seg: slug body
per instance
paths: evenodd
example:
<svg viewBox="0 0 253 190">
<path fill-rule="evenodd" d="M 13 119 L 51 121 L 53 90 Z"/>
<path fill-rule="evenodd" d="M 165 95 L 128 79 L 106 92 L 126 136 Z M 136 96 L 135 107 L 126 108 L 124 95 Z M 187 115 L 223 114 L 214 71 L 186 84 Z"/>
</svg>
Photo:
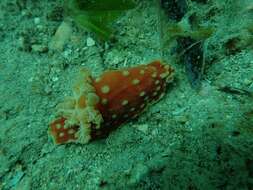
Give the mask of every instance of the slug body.
<svg viewBox="0 0 253 190">
<path fill-rule="evenodd" d="M 130 119 L 138 116 L 147 106 L 161 98 L 165 92 L 167 84 L 173 80 L 173 76 L 174 70 L 168 65 L 166 65 L 159 61 L 154 61 L 146 65 L 141 65 L 134 67 L 104 72 L 100 77 L 93 79 L 87 70 L 82 70 L 80 75 L 76 83 L 73 88 L 73 96 L 66 98 L 66 100 L 58 105 L 58 113 L 59 117 L 50 124 L 49 131 L 53 138 L 56 144 L 61 144 L 73 142 L 85 144 L 92 140 L 105 137 L 112 131 Z"/>
</svg>

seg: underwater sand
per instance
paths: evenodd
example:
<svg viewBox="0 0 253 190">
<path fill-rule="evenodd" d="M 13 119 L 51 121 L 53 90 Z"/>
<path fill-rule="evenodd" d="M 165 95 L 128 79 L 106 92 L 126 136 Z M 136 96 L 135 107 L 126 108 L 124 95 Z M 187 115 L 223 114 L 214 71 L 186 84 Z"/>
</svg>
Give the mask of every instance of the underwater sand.
<svg viewBox="0 0 253 190">
<path fill-rule="evenodd" d="M 1 0 L 0 6 L 0 189 L 28 190 L 33 189 L 67 190 L 124 189 L 187 189 L 196 190 L 222 189 L 253 190 L 253 68 L 252 35 L 253 5 L 251 0 L 225 1 L 214 0 L 208 1 L 190 1 L 189 10 L 196 13 L 202 24 L 215 26 L 215 31 L 205 42 L 209 44 L 206 53 L 206 67 L 200 89 L 191 87 L 184 64 L 172 57 L 171 49 L 165 50 L 163 59 L 175 68 L 175 81 L 170 85 L 165 97 L 153 105 L 137 118 L 123 125 L 104 139 L 95 141 L 85 145 L 71 144 L 56 146 L 48 134 L 48 125 L 55 117 L 56 105 L 71 93 L 71 85 L 80 68 L 88 68 L 95 77 L 107 69 L 116 69 L 145 63 L 161 58 L 158 24 L 157 9 L 152 0 L 140 1 L 134 10 L 129 11 L 114 24 L 117 41 L 112 45 L 106 46 L 97 41 L 94 35 L 79 28 L 73 23 L 73 33 L 62 51 L 53 52 L 47 47 L 63 19 L 54 13 L 61 9 L 62 1 Z M 227 86 L 241 90 L 235 92 L 219 90 Z"/>
</svg>

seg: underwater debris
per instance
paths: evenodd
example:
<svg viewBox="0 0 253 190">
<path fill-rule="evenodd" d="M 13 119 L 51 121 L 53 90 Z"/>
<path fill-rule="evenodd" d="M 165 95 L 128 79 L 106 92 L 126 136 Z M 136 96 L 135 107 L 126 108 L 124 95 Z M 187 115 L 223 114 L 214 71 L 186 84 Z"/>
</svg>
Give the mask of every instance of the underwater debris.
<svg viewBox="0 0 253 190">
<path fill-rule="evenodd" d="M 57 6 L 53 8 L 49 14 L 48 12 L 47 18 L 48 20 L 57 21 L 61 21 L 61 23 L 58 27 L 54 35 L 50 41 L 49 44 L 49 49 L 55 51 L 62 51 L 69 40 L 72 34 L 72 27 L 69 21 L 67 20 L 63 20 L 63 11 L 64 13 L 63 7 Z"/>
<path fill-rule="evenodd" d="M 185 66 L 186 73 L 190 83 L 192 87 L 196 88 L 200 87 L 201 80 L 203 76 L 205 68 L 205 55 L 206 51 L 205 44 L 205 40 L 213 34 L 214 30 L 212 27 L 199 27 L 193 30 L 187 24 L 188 20 L 183 20 L 178 23 L 168 24 L 167 30 L 167 34 L 165 38 L 165 43 L 170 44 L 175 41 L 177 42 L 177 48 L 178 56 Z"/>
<path fill-rule="evenodd" d="M 154 61 L 149 64 L 120 70 L 108 71 L 104 72 L 101 76 L 94 80 L 87 71 L 83 70 L 73 89 L 73 97 L 68 98 L 58 106 L 59 112 L 59 118 L 55 120 L 50 124 L 49 131 L 53 138 L 56 144 L 61 144 L 73 142 L 85 144 L 94 139 L 105 137 L 112 131 L 128 120 L 137 116 L 151 103 L 160 99 L 165 93 L 167 83 L 172 81 L 174 70 L 168 65 L 163 64 L 159 61 Z"/>
<path fill-rule="evenodd" d="M 207 27 L 199 26 L 195 29 L 193 30 L 182 20 L 181 22 L 177 23 L 168 24 L 167 29 L 167 34 L 166 41 L 167 43 L 171 43 L 174 40 L 180 37 L 184 38 L 189 37 L 197 41 L 204 40 L 205 40 L 210 37 L 214 32 L 214 28 L 210 27 Z M 186 22 L 188 22 L 187 20 Z"/>
<path fill-rule="evenodd" d="M 64 45 L 67 43 L 71 36 L 72 32 L 72 27 L 69 22 L 67 22 L 63 21 L 58 28 L 52 39 L 49 44 L 49 48 L 52 50 L 56 50 L 61 51 L 64 49 Z"/>
<path fill-rule="evenodd" d="M 192 87 L 196 88 L 200 87 L 201 80 L 203 76 L 205 68 L 205 55 L 206 51 L 205 44 L 205 40 L 212 36 L 214 32 L 214 28 L 210 27 L 206 27 L 200 26 L 193 30 L 189 25 L 188 19 L 184 19 L 177 23 L 168 24 L 167 29 L 167 34 L 164 42 L 170 44 L 175 41 L 177 42 L 177 50 L 179 53 L 178 58 L 184 63 L 187 76 Z"/>
<path fill-rule="evenodd" d="M 186 74 L 190 83 L 192 87 L 197 88 L 199 88 L 203 73 L 204 68 L 203 51 L 203 46 L 202 42 L 196 43 L 196 41 L 190 38 L 179 38 L 178 41 L 179 47 L 177 47 L 181 50 L 182 49 L 186 49 L 186 50 L 180 59 L 181 59 L 185 66 L 185 68 Z M 193 46 L 190 45 L 194 44 Z M 191 48 L 187 48 L 190 47 L 191 46 Z"/>
<path fill-rule="evenodd" d="M 135 3 L 131 0 L 106 0 L 108 1 L 102 0 L 92 0 L 87 1 L 81 0 L 65 0 L 65 11 L 67 15 L 74 19 L 75 22 L 82 27 L 91 31 L 95 33 L 100 39 L 105 40 L 109 40 L 113 33 L 111 26 L 110 28 L 111 23 L 121 16 L 124 11 L 131 9 L 135 7 Z"/>
<path fill-rule="evenodd" d="M 212 36 L 214 32 L 214 28 L 209 26 L 202 26 L 197 23 L 192 23 L 192 19 L 194 18 L 194 14 L 188 15 L 186 14 L 187 8 L 187 4 L 184 0 L 182 1 L 161 1 L 161 6 L 166 13 L 171 9 L 177 5 L 180 14 L 176 17 L 167 14 L 170 21 L 168 21 L 166 25 L 163 24 L 166 29 L 164 29 L 162 34 L 163 36 L 163 50 L 165 45 L 168 45 L 168 49 L 172 44 L 177 44 L 177 48 L 178 56 L 180 60 L 185 66 L 186 73 L 191 86 L 197 89 L 200 87 L 201 81 L 203 77 L 205 68 L 205 61 L 206 47 L 205 40 Z M 164 2 L 166 5 L 165 7 Z"/>
<path fill-rule="evenodd" d="M 253 99 L 253 92 L 251 92 L 247 90 L 234 87 L 229 86 L 225 86 L 223 87 L 219 87 L 218 90 L 223 92 L 232 94 L 237 95 L 246 95 L 244 96 L 252 97 Z"/>
<path fill-rule="evenodd" d="M 248 49 L 252 49 L 253 45 L 253 39 L 252 30 L 251 32 L 249 27 L 242 30 L 237 34 L 236 35 L 229 38 L 224 42 L 224 46 L 225 52 L 227 55 L 233 54 L 232 55 L 242 51 L 248 48 Z"/>
</svg>

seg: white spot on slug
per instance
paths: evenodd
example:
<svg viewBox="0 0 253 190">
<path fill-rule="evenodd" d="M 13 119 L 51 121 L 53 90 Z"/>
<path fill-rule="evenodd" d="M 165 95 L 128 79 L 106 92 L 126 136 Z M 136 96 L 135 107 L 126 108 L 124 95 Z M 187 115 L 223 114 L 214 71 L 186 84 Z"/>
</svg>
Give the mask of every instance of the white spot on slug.
<svg viewBox="0 0 253 190">
<path fill-rule="evenodd" d="M 135 108 L 133 107 L 129 110 L 131 111 L 135 111 Z"/>
<path fill-rule="evenodd" d="M 96 84 L 97 83 L 101 81 L 101 77 L 100 79 L 99 77 L 95 79 Z"/>
<path fill-rule="evenodd" d="M 75 130 L 73 129 L 69 129 L 68 131 L 68 135 L 69 133 L 70 135 L 75 133 Z"/>
<path fill-rule="evenodd" d="M 140 80 L 138 79 L 134 79 L 133 81 L 132 79 L 132 84 L 136 85 L 140 83 Z"/>
<path fill-rule="evenodd" d="M 124 106 L 128 104 L 128 100 L 123 100 L 121 104 Z"/>
<path fill-rule="evenodd" d="M 105 98 L 103 98 L 101 102 L 104 106 L 105 105 L 108 103 L 108 100 Z"/>
<path fill-rule="evenodd" d="M 157 77 L 157 73 L 156 72 L 151 75 L 153 77 L 151 78 L 156 78 Z"/>
<path fill-rule="evenodd" d="M 60 123 L 56 124 L 56 129 L 61 129 L 63 127 L 59 124 Z"/>
<path fill-rule="evenodd" d="M 138 95 L 142 97 L 143 97 L 146 93 L 143 91 Z"/>
<path fill-rule="evenodd" d="M 128 76 L 129 75 L 129 71 L 125 70 L 122 72 L 123 77 L 124 76 Z"/>
<path fill-rule="evenodd" d="M 166 72 L 161 74 L 160 73 L 160 77 L 163 79 L 166 78 L 169 74 L 170 73 Z"/>
<path fill-rule="evenodd" d="M 143 76 L 145 72 L 142 68 L 140 71 L 141 76 L 142 74 Z"/>
<path fill-rule="evenodd" d="M 143 104 L 139 107 L 144 108 L 145 106 L 145 104 Z"/>
<path fill-rule="evenodd" d="M 156 96 L 157 94 L 157 92 L 155 92 L 151 95 Z"/>
<path fill-rule="evenodd" d="M 156 91 L 159 91 L 161 88 L 161 86 L 158 86 L 156 89 Z"/>
<path fill-rule="evenodd" d="M 105 85 L 101 87 L 101 92 L 105 94 L 109 93 L 110 91 L 110 87 L 107 85 Z"/>
</svg>

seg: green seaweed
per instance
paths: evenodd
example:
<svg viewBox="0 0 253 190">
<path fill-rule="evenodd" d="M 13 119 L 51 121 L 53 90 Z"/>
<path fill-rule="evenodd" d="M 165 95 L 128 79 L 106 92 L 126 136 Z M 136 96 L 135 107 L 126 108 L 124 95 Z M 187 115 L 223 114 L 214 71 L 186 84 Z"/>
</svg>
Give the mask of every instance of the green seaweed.
<svg viewBox="0 0 253 190">
<path fill-rule="evenodd" d="M 193 30 L 187 28 L 186 30 L 182 25 L 178 24 L 180 23 L 177 23 L 173 24 L 168 24 L 167 33 L 166 43 L 170 43 L 174 40 L 179 37 L 190 37 L 193 39 L 200 41 L 204 40 L 212 36 L 215 31 L 216 30 L 212 27 L 203 27 L 199 26 L 197 29 Z"/>
<path fill-rule="evenodd" d="M 135 3 L 131 0 L 67 0 L 65 3 L 65 10 L 68 15 L 73 18 L 78 25 L 95 33 L 100 39 L 105 40 L 109 40 L 113 32 L 111 25 L 114 21 L 120 17 L 124 11 L 131 9 L 135 7 Z"/>
</svg>

